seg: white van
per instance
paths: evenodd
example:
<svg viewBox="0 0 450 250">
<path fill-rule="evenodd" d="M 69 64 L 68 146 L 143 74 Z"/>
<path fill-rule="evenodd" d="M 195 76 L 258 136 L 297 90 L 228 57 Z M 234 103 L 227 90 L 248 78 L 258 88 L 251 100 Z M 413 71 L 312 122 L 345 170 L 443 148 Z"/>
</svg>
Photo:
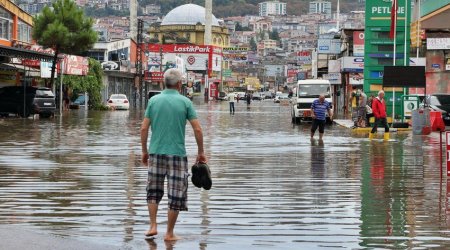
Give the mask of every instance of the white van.
<svg viewBox="0 0 450 250">
<path fill-rule="evenodd" d="M 292 99 L 292 106 L 291 115 L 293 124 L 298 124 L 302 121 L 311 121 L 311 106 L 314 100 L 318 99 L 320 94 L 324 94 L 327 102 L 333 103 L 332 95 L 333 96 L 331 85 L 329 80 L 315 79 L 310 79 L 308 80 L 299 80 Z M 327 116 L 327 122 L 330 122 L 330 120 Z"/>
</svg>

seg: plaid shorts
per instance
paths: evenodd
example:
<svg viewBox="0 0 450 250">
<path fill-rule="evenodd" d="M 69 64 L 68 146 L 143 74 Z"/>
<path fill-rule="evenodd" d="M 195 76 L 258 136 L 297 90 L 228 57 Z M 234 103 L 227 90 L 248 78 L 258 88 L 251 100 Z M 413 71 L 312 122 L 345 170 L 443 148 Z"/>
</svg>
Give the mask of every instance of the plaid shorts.
<svg viewBox="0 0 450 250">
<path fill-rule="evenodd" d="M 159 204 L 164 194 L 164 185 L 165 177 L 167 176 L 168 205 L 170 210 L 183 211 L 187 211 L 187 200 L 188 178 L 189 175 L 187 157 L 168 155 L 164 155 L 150 154 L 149 157 L 148 176 L 146 192 L 147 190 L 147 203 L 154 203 Z"/>
</svg>

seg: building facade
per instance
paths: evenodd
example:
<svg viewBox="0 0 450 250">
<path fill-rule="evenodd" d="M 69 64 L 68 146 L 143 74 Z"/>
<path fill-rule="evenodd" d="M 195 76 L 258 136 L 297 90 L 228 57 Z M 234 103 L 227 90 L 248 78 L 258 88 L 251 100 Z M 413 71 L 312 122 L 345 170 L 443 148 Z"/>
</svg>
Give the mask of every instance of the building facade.
<svg viewBox="0 0 450 250">
<path fill-rule="evenodd" d="M 258 4 L 259 8 L 259 16 L 268 16 L 273 15 L 275 16 L 286 15 L 286 9 L 287 5 L 288 4 L 277 1 L 266 1 L 268 2 L 263 2 Z"/>
<path fill-rule="evenodd" d="M 309 14 L 325 14 L 328 16 L 326 17 L 331 17 L 332 11 L 332 6 L 331 2 L 327 1 L 317 0 L 319 1 L 311 1 L 309 5 Z"/>
</svg>

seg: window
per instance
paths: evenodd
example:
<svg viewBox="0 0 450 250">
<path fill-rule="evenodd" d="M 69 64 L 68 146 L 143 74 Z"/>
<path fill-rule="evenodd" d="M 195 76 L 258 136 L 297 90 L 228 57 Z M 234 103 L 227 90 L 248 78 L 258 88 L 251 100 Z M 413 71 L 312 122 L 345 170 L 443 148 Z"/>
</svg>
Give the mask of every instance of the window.
<svg viewBox="0 0 450 250">
<path fill-rule="evenodd" d="M 13 26 L 12 16 L 9 12 L 4 9 L 0 7 L 0 39 L 10 40 L 12 36 L 12 24 Z"/>
<path fill-rule="evenodd" d="M 31 41 L 31 26 L 21 21 L 19 21 L 18 28 L 18 40 L 23 42 L 30 43 Z"/>
</svg>

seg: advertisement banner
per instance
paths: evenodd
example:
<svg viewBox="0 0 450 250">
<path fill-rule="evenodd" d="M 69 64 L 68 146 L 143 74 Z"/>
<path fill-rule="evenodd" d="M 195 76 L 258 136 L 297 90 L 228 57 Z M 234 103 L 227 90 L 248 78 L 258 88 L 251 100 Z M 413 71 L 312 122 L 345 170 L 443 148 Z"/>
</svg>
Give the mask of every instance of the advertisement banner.
<svg viewBox="0 0 450 250">
<path fill-rule="evenodd" d="M 288 69 L 287 72 L 287 77 L 296 77 L 298 72 L 298 69 Z"/>
<path fill-rule="evenodd" d="M 321 54 L 339 54 L 341 50 L 341 41 L 338 39 L 331 39 L 325 38 L 327 39 L 318 39 L 318 53 Z"/>
<path fill-rule="evenodd" d="M 339 73 L 328 73 L 330 74 L 325 74 L 323 75 L 323 79 L 328 80 L 329 80 L 331 84 L 341 84 L 341 74 Z"/>
<path fill-rule="evenodd" d="M 65 55 L 64 58 L 64 74 L 71 75 L 83 75 L 83 76 L 87 75 L 89 67 L 89 62 L 87 57 L 76 56 L 72 55 Z"/>
<path fill-rule="evenodd" d="M 349 76 L 349 84 L 352 85 L 363 85 L 364 81 L 364 77 L 363 73 L 350 73 Z"/>
<path fill-rule="evenodd" d="M 342 73 L 343 72 L 355 72 L 359 73 L 363 72 L 364 68 L 364 57 L 342 57 L 344 58 L 340 58 L 341 62 Z"/>
<path fill-rule="evenodd" d="M 353 55 L 356 56 L 364 56 L 364 31 L 354 31 L 353 34 Z"/>
<path fill-rule="evenodd" d="M 450 50 L 450 38 L 427 38 L 427 49 L 430 50 Z"/>
<path fill-rule="evenodd" d="M 42 61 L 41 60 L 40 65 L 41 78 L 51 78 L 51 69 L 53 64 L 52 62 L 48 62 Z"/>
<path fill-rule="evenodd" d="M 301 51 L 297 52 L 297 61 L 304 64 L 311 64 L 312 60 L 311 53 L 311 51 Z"/>
<path fill-rule="evenodd" d="M 155 81 L 153 82 L 159 81 L 163 81 L 164 77 L 164 72 L 151 72 L 145 71 L 144 78 L 146 80 Z"/>
<path fill-rule="evenodd" d="M 241 62 L 247 62 L 248 58 L 248 51 L 249 49 L 245 47 L 244 48 L 234 47 L 226 47 L 228 48 L 223 48 L 223 59 L 224 61 Z"/>
</svg>

